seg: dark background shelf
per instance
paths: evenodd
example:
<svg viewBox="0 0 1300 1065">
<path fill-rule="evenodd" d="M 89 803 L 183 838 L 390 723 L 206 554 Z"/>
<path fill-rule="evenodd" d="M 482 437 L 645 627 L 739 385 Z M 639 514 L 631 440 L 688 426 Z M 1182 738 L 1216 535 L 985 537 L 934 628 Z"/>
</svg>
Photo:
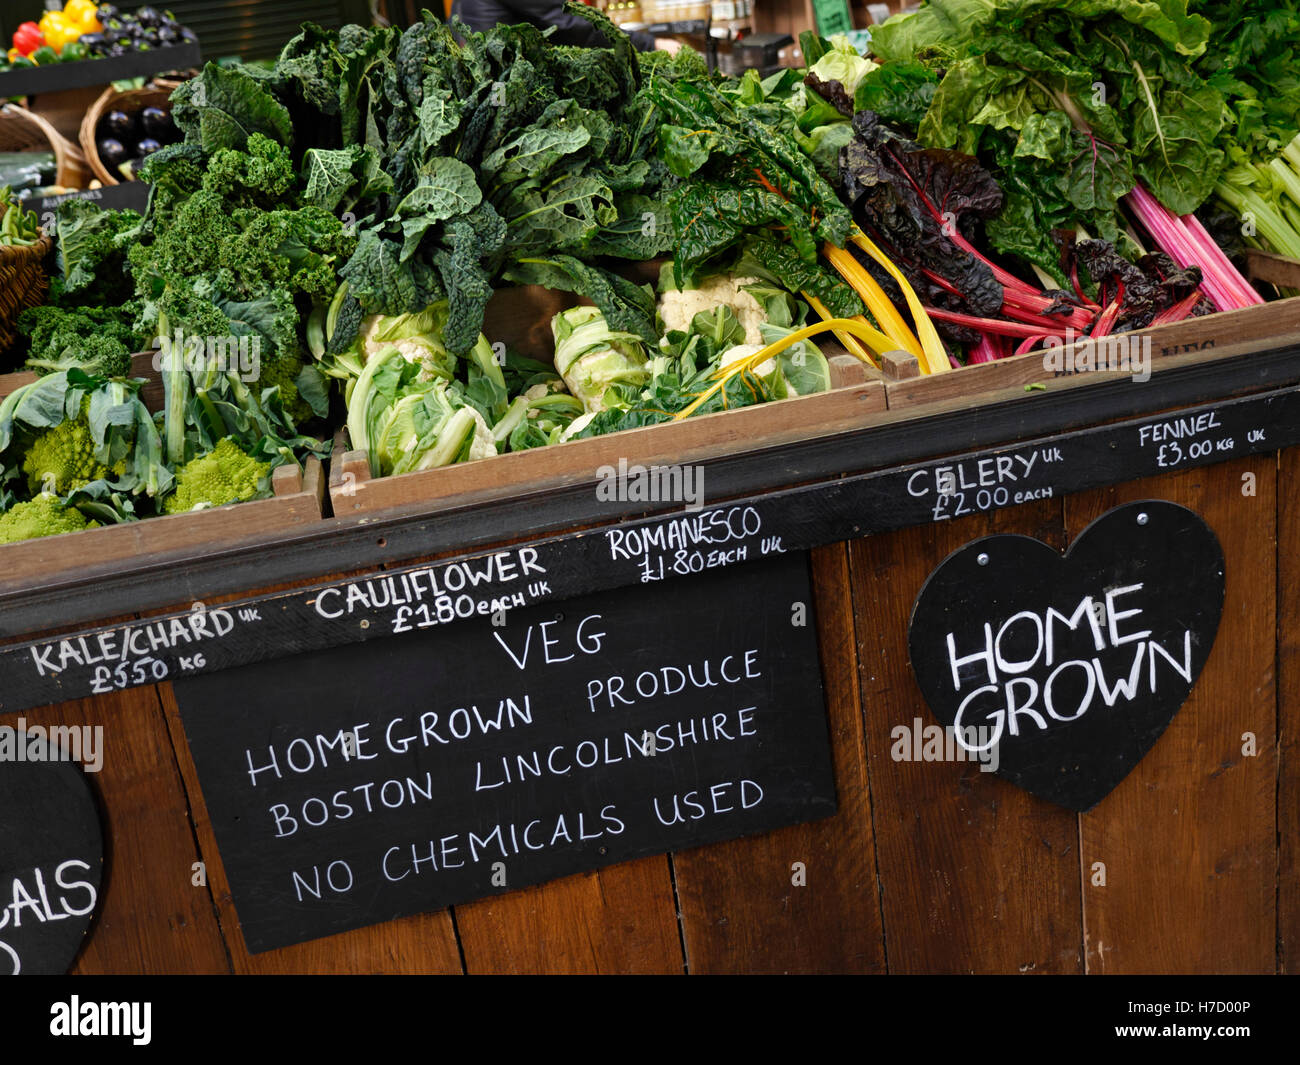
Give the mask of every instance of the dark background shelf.
<svg viewBox="0 0 1300 1065">
<path fill-rule="evenodd" d="M 148 76 L 170 70 L 182 70 L 196 66 L 201 62 L 200 45 L 192 43 L 131 53 L 123 56 L 52 64 L 41 67 L 12 70 L 0 75 L 0 98 L 58 92 L 108 84 L 115 81 Z"/>
</svg>

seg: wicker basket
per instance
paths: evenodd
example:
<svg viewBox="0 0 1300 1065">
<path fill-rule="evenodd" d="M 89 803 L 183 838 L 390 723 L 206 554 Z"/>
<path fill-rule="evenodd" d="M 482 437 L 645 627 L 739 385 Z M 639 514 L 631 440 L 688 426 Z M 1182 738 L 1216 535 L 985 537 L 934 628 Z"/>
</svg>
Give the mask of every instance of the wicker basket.
<svg viewBox="0 0 1300 1065">
<path fill-rule="evenodd" d="M 0 152 L 53 151 L 56 163 L 56 181 L 59 185 L 79 189 L 86 188 L 91 176 L 91 170 L 80 148 L 64 137 L 44 117 L 9 102 L 0 107 Z"/>
<path fill-rule="evenodd" d="M 15 323 L 22 310 L 44 303 L 48 294 L 49 284 L 47 262 L 53 244 L 49 237 L 43 237 L 36 244 L 29 246 L 0 246 L 0 363 L 12 347 L 15 337 Z"/>
<path fill-rule="evenodd" d="M 101 117 L 111 110 L 120 110 L 130 113 L 135 113 L 150 105 L 170 111 L 169 100 L 173 87 L 170 82 L 163 86 L 156 83 L 137 89 L 119 91 L 109 86 L 91 106 L 87 111 L 80 126 L 79 139 L 82 148 L 96 177 L 106 185 L 117 185 L 122 183 L 121 176 L 105 167 L 98 154 L 96 131 Z"/>
</svg>

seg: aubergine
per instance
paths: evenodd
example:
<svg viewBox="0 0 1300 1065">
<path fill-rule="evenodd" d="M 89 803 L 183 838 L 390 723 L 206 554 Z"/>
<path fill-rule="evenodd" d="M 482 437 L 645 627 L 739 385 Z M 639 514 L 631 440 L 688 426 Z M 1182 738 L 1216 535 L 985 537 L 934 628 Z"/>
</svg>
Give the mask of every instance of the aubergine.
<svg viewBox="0 0 1300 1065">
<path fill-rule="evenodd" d="M 136 148 L 138 157 L 142 160 L 162 148 L 160 141 L 151 137 L 146 137 L 138 142 Z"/>
<path fill-rule="evenodd" d="M 98 139 L 96 145 L 100 160 L 105 168 L 111 170 L 116 168 L 127 159 L 127 150 L 120 140 L 110 137 Z"/>
<path fill-rule="evenodd" d="M 149 106 L 142 109 L 139 113 L 139 122 L 141 131 L 144 136 L 155 139 L 162 142 L 166 142 L 175 135 L 176 129 L 169 113 L 161 108 Z"/>
<path fill-rule="evenodd" d="M 132 114 L 115 108 L 102 117 L 99 123 L 98 131 L 101 136 L 114 138 L 124 142 L 134 136 L 136 132 L 136 119 Z"/>
</svg>

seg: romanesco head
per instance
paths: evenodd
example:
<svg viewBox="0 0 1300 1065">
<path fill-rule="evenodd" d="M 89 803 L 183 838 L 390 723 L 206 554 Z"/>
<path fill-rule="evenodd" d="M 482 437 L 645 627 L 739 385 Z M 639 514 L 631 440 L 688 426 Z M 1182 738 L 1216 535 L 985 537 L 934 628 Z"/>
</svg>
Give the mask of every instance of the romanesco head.
<svg viewBox="0 0 1300 1065">
<path fill-rule="evenodd" d="M 76 419 L 69 419 L 37 436 L 25 455 L 23 470 L 27 474 L 30 491 L 34 494 L 45 492 L 63 496 L 101 478 L 120 477 L 126 473 L 126 460 L 122 461 L 112 468 L 96 461 L 94 441 L 84 414 Z"/>
<path fill-rule="evenodd" d="M 9 543 L 95 527 L 98 523 L 88 520 L 77 508 L 65 507 L 57 496 L 43 492 L 30 501 L 17 503 L 7 511 L 0 515 L 0 544 Z"/>
<path fill-rule="evenodd" d="M 176 473 L 175 491 L 164 500 L 163 511 L 172 514 L 213 507 L 248 500 L 264 494 L 263 481 L 271 474 L 270 462 L 259 462 L 245 453 L 232 438 L 227 437 L 218 442 L 213 450 L 189 462 Z"/>
</svg>

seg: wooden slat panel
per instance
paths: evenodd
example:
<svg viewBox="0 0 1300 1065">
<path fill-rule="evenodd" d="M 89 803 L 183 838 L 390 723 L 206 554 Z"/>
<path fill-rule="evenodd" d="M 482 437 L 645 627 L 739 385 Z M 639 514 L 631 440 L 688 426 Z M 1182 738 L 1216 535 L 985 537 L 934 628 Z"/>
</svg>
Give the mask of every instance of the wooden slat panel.
<svg viewBox="0 0 1300 1065">
<path fill-rule="evenodd" d="M 659 856 L 616 865 L 454 908 L 468 973 L 624 974 L 681 973 L 684 967 L 667 858 Z"/>
<path fill-rule="evenodd" d="M 1300 556 L 1295 548 L 1300 544 L 1300 447 L 1282 452 L 1279 457 L 1277 489 L 1278 599 L 1277 653 L 1278 669 L 1277 717 L 1279 765 L 1277 799 L 1278 862 L 1277 919 L 1278 972 L 1292 974 L 1300 972 L 1300 627 L 1295 623 L 1300 616 Z"/>
<path fill-rule="evenodd" d="M 1081 846 L 1088 972 L 1141 973 L 1269 972 L 1275 968 L 1276 792 L 1274 657 L 1275 653 L 1275 458 L 1267 455 L 1126 484 L 1066 499 L 1067 527 L 1072 537 L 1106 510 L 1128 501 L 1157 497 L 1187 506 L 1201 516 L 1217 534 L 1225 554 L 1226 584 L 1223 618 L 1209 659 L 1192 693 L 1161 739 L 1125 780 L 1093 810 L 1081 817 Z M 1095 861 L 1106 864 L 1106 887 L 1092 886 L 1090 871 Z M 1255 733 L 1258 755 L 1242 756 L 1243 732 Z M 1255 474 L 1256 496 L 1242 495 L 1243 474 Z"/>
<path fill-rule="evenodd" d="M 876 862 L 867 779 L 846 546 L 838 543 L 812 552 L 818 636 L 833 753 L 839 810 L 834 817 L 745 839 L 690 850 L 673 856 L 690 973 L 884 972 L 885 965 L 875 867 Z M 794 886 L 793 863 L 804 863 L 805 885 Z"/>
<path fill-rule="evenodd" d="M 1061 548 L 1063 537 L 1060 504 L 1050 501 L 855 541 L 850 548 L 853 595 L 887 958 L 891 973 L 954 973 L 1079 972 L 1082 938 L 1076 814 L 1041 801 L 979 769 L 979 764 L 893 761 L 891 730 L 935 723 L 916 685 L 908 655 L 908 624 L 913 601 L 930 572 L 951 552 L 966 542 L 994 532 L 1026 533 Z"/>
<path fill-rule="evenodd" d="M 103 762 L 101 772 L 88 775 L 97 794 L 104 823 L 105 868 L 98 914 L 72 971 L 79 974 L 229 973 L 230 964 L 208 887 L 192 885 L 192 866 L 200 858 L 189 820 L 186 797 L 154 686 L 23 712 L 27 725 L 103 726 Z M 4 724 L 14 725 L 14 717 L 6 716 Z"/>
<path fill-rule="evenodd" d="M 449 911 L 417 915 L 259 954 L 249 954 L 240 932 L 237 913 L 198 781 L 197 770 L 190 755 L 172 685 L 158 686 L 187 794 L 195 830 L 235 972 L 262 974 L 357 974 L 380 973 L 405 974 L 447 974 L 463 972 Z M 146 912 L 143 895 L 136 903 Z"/>
</svg>

